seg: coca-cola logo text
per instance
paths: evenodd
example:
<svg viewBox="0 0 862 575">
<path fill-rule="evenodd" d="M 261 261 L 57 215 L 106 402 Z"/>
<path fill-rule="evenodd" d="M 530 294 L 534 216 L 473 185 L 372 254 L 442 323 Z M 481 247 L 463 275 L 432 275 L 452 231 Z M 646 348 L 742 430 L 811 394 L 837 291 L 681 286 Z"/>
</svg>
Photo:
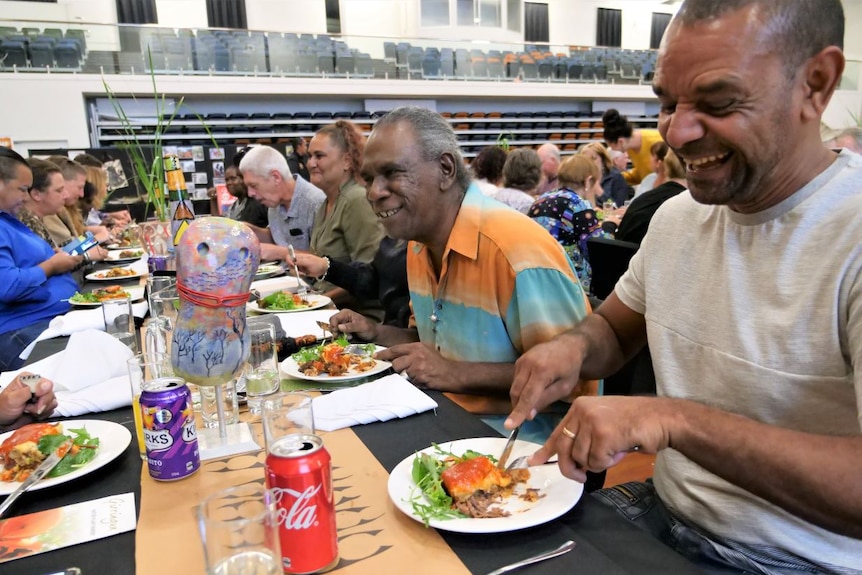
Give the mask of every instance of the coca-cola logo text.
<svg viewBox="0 0 862 575">
<path fill-rule="evenodd" d="M 317 524 L 317 507 L 313 502 L 323 485 L 309 486 L 302 492 L 287 488 L 273 488 L 277 509 L 277 515 L 278 521 L 285 529 L 302 530 L 308 529 Z M 285 495 L 293 498 L 293 502 L 289 509 L 286 505 L 287 501 L 281 502 Z"/>
</svg>

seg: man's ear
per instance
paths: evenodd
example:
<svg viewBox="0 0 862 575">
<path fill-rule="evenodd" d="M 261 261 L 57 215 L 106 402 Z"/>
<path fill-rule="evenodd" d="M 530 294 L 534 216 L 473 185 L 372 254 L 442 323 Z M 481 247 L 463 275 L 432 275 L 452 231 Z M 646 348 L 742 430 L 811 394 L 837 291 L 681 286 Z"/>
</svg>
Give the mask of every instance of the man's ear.
<svg viewBox="0 0 862 575">
<path fill-rule="evenodd" d="M 803 84 L 804 95 L 801 112 L 804 120 L 813 121 L 819 121 L 831 98 L 840 83 L 845 64 L 845 59 L 841 49 L 831 45 L 809 59 L 801 73 L 805 75 L 801 80 Z"/>
<path fill-rule="evenodd" d="M 445 152 L 440 157 L 439 162 L 441 173 L 440 187 L 441 191 L 446 191 L 452 187 L 456 179 L 456 159 L 451 153 Z"/>
<path fill-rule="evenodd" d="M 283 182 L 284 180 L 281 173 L 277 170 L 272 170 L 270 171 L 270 175 L 277 184 Z"/>
</svg>

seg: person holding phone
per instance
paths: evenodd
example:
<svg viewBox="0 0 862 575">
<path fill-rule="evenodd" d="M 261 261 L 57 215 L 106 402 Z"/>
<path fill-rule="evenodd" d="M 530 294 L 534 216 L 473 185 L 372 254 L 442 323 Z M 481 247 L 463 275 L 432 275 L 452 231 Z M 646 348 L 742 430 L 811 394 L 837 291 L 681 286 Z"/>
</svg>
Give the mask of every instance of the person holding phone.
<svg viewBox="0 0 862 575">
<path fill-rule="evenodd" d="M 48 418 L 54 411 L 58 404 L 53 389 L 53 382 L 38 375 L 27 372 L 22 372 L 0 391 L 0 432 L 8 431 L 22 426 L 35 420 Z"/>
<path fill-rule="evenodd" d="M 85 257 L 70 255 L 61 250 L 56 252 L 46 241 L 35 234 L 15 217 L 33 185 L 33 173 L 25 159 L 9 148 L 0 147 L 0 370 L 16 369 L 24 363 L 19 354 L 46 329 L 51 319 L 71 309 L 68 300 L 77 290 L 78 286 L 70 272 L 80 266 Z"/>
</svg>

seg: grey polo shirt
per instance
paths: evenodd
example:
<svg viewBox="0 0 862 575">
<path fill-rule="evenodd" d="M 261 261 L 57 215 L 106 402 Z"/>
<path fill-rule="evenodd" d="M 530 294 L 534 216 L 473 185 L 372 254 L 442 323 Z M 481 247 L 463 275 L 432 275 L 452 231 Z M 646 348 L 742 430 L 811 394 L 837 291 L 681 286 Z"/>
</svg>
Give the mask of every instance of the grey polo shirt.
<svg viewBox="0 0 862 575">
<path fill-rule="evenodd" d="M 298 175 L 295 179 L 295 191 L 288 209 L 282 205 L 268 209 L 268 216 L 269 228 L 275 244 L 282 246 L 291 245 L 296 249 L 308 250 L 315 214 L 326 198 L 324 192 Z"/>
</svg>

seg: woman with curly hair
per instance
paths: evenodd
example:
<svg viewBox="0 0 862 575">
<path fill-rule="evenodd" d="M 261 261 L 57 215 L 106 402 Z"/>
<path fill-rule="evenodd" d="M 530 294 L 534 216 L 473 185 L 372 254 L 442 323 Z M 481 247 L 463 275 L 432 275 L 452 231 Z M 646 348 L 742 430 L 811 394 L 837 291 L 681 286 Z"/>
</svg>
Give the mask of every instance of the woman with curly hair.
<svg viewBox="0 0 862 575">
<path fill-rule="evenodd" d="M 310 251 L 319 256 L 344 263 L 357 262 L 370 263 L 374 258 L 384 234 L 382 229 L 365 196 L 364 182 L 359 174 L 364 156 L 364 136 L 352 122 L 340 120 L 320 129 L 311 140 L 307 165 L 311 181 L 326 194 L 326 200 L 316 213 L 310 241 Z M 341 307 L 347 304 L 354 305 L 347 291 L 325 281 L 325 272 L 314 287 L 323 291 Z M 378 320 L 382 319 L 382 311 L 378 302 L 358 302 L 359 306 L 352 308 Z"/>
</svg>

